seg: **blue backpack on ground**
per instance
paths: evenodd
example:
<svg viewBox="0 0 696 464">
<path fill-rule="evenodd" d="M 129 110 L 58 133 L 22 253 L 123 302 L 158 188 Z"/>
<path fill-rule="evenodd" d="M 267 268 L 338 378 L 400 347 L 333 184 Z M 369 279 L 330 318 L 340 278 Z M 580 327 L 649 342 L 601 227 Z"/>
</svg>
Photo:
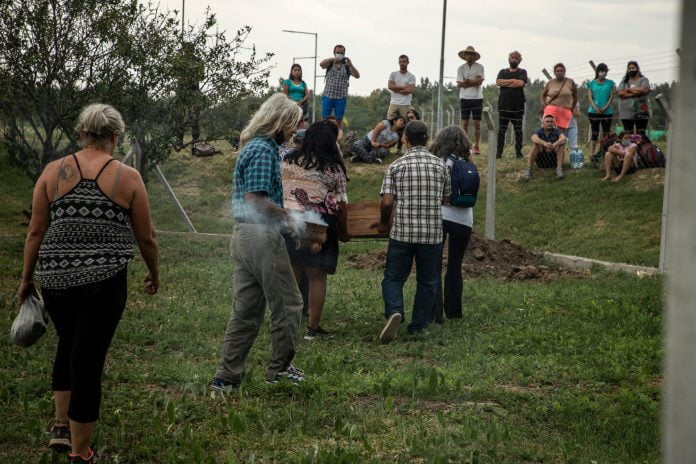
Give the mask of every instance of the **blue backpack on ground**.
<svg viewBox="0 0 696 464">
<path fill-rule="evenodd" d="M 475 205 L 480 184 L 480 177 L 477 168 L 472 162 L 450 156 L 449 158 L 452 162 L 451 173 L 451 187 L 450 204 L 454 206 L 466 208 L 471 207 Z"/>
</svg>

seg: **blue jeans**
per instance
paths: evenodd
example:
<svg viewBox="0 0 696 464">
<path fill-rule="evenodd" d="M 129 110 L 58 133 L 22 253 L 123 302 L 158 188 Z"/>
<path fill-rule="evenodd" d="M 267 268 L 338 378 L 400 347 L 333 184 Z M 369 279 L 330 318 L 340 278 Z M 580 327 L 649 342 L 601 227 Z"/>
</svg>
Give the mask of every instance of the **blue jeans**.
<svg viewBox="0 0 696 464">
<path fill-rule="evenodd" d="M 385 318 L 389 318 L 393 314 L 397 312 L 404 316 L 403 287 L 410 273 L 414 257 L 416 262 L 416 273 L 417 285 L 412 314 L 412 321 L 408 326 L 408 332 L 413 334 L 421 331 L 427 327 L 431 319 L 433 305 L 436 297 L 438 286 L 441 244 L 426 244 L 410 243 L 389 239 L 386 266 L 382 283 L 382 292 L 385 305 Z"/>
<path fill-rule="evenodd" d="M 322 95 L 322 118 L 325 119 L 329 117 L 333 110 L 335 118 L 339 121 L 343 119 L 346 108 L 347 102 L 347 98 L 335 99 L 330 98 Z"/>
</svg>

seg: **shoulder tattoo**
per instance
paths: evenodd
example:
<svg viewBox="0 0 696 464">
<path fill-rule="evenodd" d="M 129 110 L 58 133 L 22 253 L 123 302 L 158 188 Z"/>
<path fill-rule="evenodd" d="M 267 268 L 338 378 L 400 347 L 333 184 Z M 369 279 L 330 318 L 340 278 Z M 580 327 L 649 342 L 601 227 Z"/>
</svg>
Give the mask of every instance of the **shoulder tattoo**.
<svg viewBox="0 0 696 464">
<path fill-rule="evenodd" d="M 69 166 L 62 166 L 59 171 L 58 175 L 60 180 L 63 181 L 67 181 L 72 180 L 75 176 L 75 171 Z"/>
</svg>

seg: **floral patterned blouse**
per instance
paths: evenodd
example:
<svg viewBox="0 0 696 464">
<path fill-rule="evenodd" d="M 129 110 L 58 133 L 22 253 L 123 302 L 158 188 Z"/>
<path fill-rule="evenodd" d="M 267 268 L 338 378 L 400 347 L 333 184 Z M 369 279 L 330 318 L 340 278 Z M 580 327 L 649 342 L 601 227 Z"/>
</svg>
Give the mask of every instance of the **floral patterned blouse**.
<svg viewBox="0 0 696 464">
<path fill-rule="evenodd" d="M 347 202 L 346 177 L 344 173 L 340 168 L 336 171 L 328 170 L 306 169 L 301 166 L 283 161 L 281 165 L 281 173 L 283 188 L 284 204 L 286 208 L 304 211 L 315 211 L 323 214 L 338 215 L 338 202 Z"/>
</svg>

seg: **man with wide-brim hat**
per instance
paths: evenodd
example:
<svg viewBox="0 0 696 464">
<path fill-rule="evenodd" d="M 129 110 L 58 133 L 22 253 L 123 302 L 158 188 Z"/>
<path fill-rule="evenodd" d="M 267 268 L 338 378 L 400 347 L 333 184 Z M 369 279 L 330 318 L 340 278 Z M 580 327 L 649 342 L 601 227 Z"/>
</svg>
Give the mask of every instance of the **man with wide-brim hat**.
<svg viewBox="0 0 696 464">
<path fill-rule="evenodd" d="M 458 68 L 457 77 L 457 85 L 460 89 L 460 99 L 462 127 L 468 135 L 469 120 L 474 119 L 475 136 L 473 152 L 476 155 L 480 154 L 479 144 L 481 131 L 480 129 L 483 106 L 483 99 L 482 84 L 484 80 L 484 68 L 478 61 L 481 55 L 477 52 L 473 46 L 469 46 L 458 52 L 458 56 L 466 62 Z"/>
</svg>

